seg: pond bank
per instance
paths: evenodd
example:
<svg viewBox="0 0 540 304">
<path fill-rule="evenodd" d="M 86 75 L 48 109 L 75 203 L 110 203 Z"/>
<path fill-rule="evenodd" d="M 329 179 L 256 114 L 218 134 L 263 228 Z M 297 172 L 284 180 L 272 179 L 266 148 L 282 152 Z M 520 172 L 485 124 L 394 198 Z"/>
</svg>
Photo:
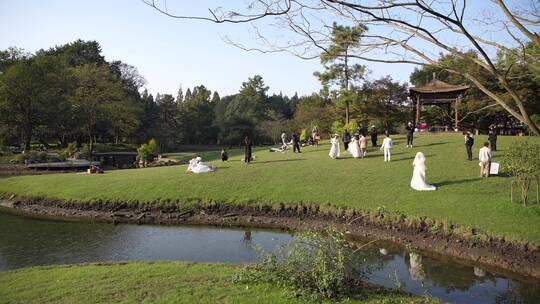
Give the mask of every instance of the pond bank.
<svg viewBox="0 0 540 304">
<path fill-rule="evenodd" d="M 489 267 L 494 267 L 527 276 L 540 278 L 540 249 L 521 245 L 490 237 L 485 240 L 475 237 L 468 238 L 460 235 L 438 234 L 433 232 L 425 220 L 417 224 L 411 223 L 404 219 L 399 220 L 378 218 L 371 215 L 354 212 L 350 213 L 343 210 L 339 214 L 323 213 L 305 206 L 273 208 L 269 206 L 254 207 L 214 205 L 183 210 L 173 205 L 141 205 L 67 202 L 48 199 L 22 199 L 13 197 L 1 200 L 0 205 L 6 211 L 25 215 L 77 220 L 86 220 L 119 223 L 175 225 L 179 224 L 208 225 L 231 227 L 274 228 L 294 230 L 321 229 L 331 224 L 349 232 L 352 237 L 388 240 L 405 245 L 409 244 L 421 250 L 466 260 Z"/>
</svg>

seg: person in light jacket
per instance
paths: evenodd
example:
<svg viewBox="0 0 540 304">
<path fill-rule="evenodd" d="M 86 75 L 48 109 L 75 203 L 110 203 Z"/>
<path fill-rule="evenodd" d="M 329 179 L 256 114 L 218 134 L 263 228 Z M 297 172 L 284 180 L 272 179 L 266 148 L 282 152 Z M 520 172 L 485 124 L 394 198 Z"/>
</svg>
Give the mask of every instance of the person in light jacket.
<svg viewBox="0 0 540 304">
<path fill-rule="evenodd" d="M 483 177 L 489 177 L 490 170 L 492 157 L 491 151 L 489 147 L 489 142 L 484 142 L 484 147 L 479 150 L 479 158 L 480 164 L 479 162 L 480 170 L 480 176 Z"/>
<path fill-rule="evenodd" d="M 368 141 L 365 135 L 363 134 L 361 134 L 359 138 L 359 142 L 360 146 L 361 156 L 362 158 L 366 156 L 367 150 Z"/>
<path fill-rule="evenodd" d="M 390 135 L 387 131 L 386 133 L 386 137 L 384 139 L 382 144 L 380 148 L 384 153 L 384 161 L 387 162 L 387 161 L 390 162 L 391 158 L 391 152 L 393 145 L 392 138 L 391 140 Z"/>
</svg>

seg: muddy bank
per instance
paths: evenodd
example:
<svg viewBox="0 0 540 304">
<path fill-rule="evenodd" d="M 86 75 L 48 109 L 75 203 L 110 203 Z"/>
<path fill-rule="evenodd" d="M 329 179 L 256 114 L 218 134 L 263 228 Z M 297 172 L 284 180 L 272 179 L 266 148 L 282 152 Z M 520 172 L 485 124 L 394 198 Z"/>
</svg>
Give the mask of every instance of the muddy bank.
<svg viewBox="0 0 540 304">
<path fill-rule="evenodd" d="M 175 225 L 180 224 L 207 225 L 230 227 L 274 228 L 290 230 L 320 229 L 331 224 L 348 232 L 352 237 L 387 240 L 414 247 L 429 254 L 450 256 L 493 269 L 498 272 L 502 270 L 532 277 L 540 278 L 540 249 L 526 244 L 518 244 L 491 237 L 466 237 L 456 234 L 434 233 L 430 222 L 426 219 L 416 223 L 401 219 L 384 218 L 384 215 L 364 214 L 349 210 L 343 210 L 339 212 L 324 212 L 315 207 L 300 206 L 292 207 L 281 206 L 277 207 L 264 206 L 258 207 L 250 207 L 223 205 L 213 205 L 188 209 L 182 209 L 175 205 L 104 203 L 85 203 L 58 201 L 47 199 L 23 199 L 13 196 L 0 200 L 0 207 L 5 211 L 31 216 L 55 218 L 66 220 L 86 220 L 118 223 Z"/>
</svg>

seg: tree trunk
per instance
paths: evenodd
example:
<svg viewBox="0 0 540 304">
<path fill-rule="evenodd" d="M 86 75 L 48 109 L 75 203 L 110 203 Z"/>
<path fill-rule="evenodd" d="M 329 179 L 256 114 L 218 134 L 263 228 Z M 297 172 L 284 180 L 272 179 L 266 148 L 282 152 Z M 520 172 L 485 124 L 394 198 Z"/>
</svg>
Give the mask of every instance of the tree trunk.
<svg viewBox="0 0 540 304">
<path fill-rule="evenodd" d="M 94 139 L 92 134 L 90 131 L 89 136 L 89 149 L 88 153 L 89 153 L 88 157 L 90 161 L 92 161 L 93 147 L 94 143 Z"/>
<path fill-rule="evenodd" d="M 346 91 L 348 91 L 349 87 L 348 58 L 348 54 L 347 50 L 345 50 L 344 63 L 344 79 L 345 81 L 344 86 Z M 350 121 L 349 112 L 349 100 L 345 100 L 345 120 L 347 125 L 348 125 Z"/>
<path fill-rule="evenodd" d="M 31 149 L 32 128 L 31 126 L 26 126 L 24 129 L 24 142 L 25 146 L 24 150 L 26 151 L 30 151 Z"/>
</svg>

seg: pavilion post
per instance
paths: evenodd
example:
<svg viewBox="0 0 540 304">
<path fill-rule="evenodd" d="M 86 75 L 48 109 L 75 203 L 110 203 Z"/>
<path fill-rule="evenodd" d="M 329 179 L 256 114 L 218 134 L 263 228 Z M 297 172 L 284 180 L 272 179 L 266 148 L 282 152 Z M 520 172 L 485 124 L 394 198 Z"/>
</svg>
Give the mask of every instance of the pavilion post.
<svg viewBox="0 0 540 304">
<path fill-rule="evenodd" d="M 458 96 L 455 101 L 455 128 L 454 126 L 455 131 L 458 131 L 459 129 L 459 109 L 460 101 L 461 97 L 459 96 Z"/>
<path fill-rule="evenodd" d="M 415 123 L 415 127 L 417 126 L 420 120 L 421 108 L 420 96 L 419 93 L 416 97 L 416 108 Z"/>
</svg>

